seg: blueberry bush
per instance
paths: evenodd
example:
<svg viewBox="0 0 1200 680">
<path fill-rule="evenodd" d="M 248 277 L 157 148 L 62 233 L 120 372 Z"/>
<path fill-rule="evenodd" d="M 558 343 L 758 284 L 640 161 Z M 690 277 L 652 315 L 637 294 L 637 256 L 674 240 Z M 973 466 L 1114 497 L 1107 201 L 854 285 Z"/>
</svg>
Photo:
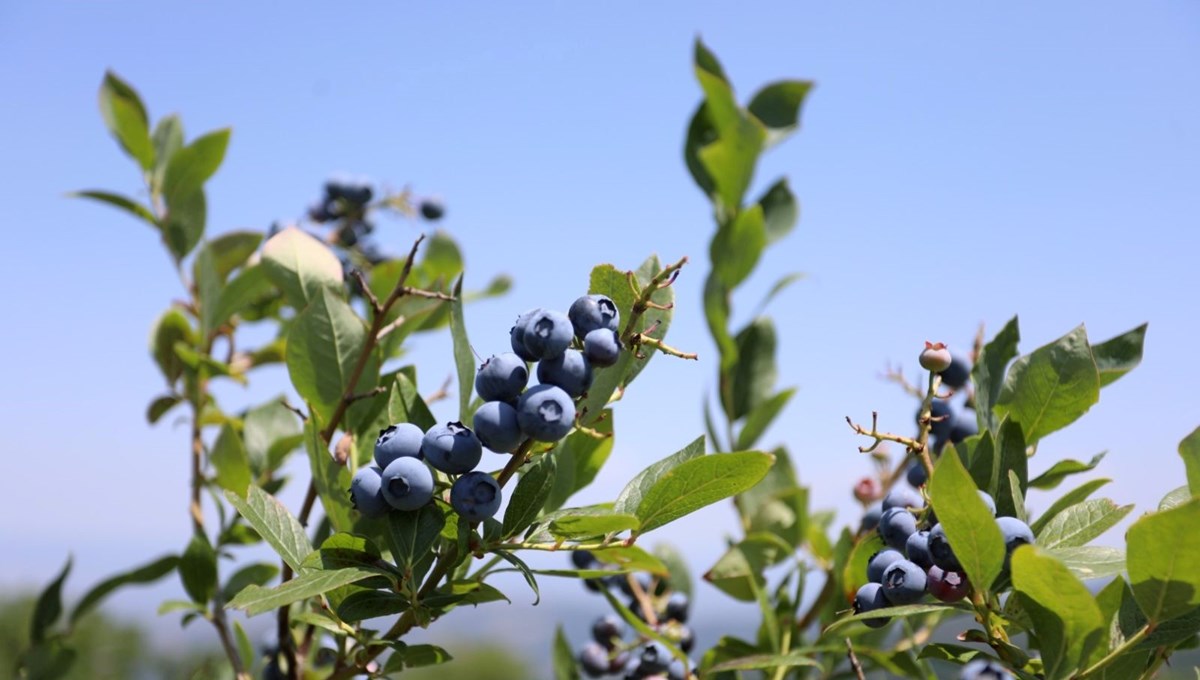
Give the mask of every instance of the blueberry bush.
<svg viewBox="0 0 1200 680">
<path fill-rule="evenodd" d="M 210 626 L 228 662 L 200 677 L 324 678 L 387 677 L 452 660 L 450 650 L 405 640 L 456 608 L 509 601 L 491 577 L 516 571 L 537 596 L 543 578 L 576 578 L 612 610 L 595 619 L 590 640 L 569 640 L 561 626 L 550 647 L 555 680 L 589 677 L 734 679 L 886 676 L 986 678 L 1134 678 L 1154 676 L 1176 649 L 1196 645 L 1200 611 L 1200 429 L 1179 444 L 1187 481 L 1128 527 L 1125 550 L 1091 544 L 1134 509 L 1094 495 L 1108 479 L 1084 481 L 1035 514 L 1024 502 L 1029 489 L 1051 491 L 1102 462 L 1037 458 L 1041 440 L 1075 421 L 1141 359 L 1146 325 L 1094 344 L 1083 326 L 1022 356 L 1016 317 L 988 341 L 981 330 L 968 353 L 931 341 L 913 349 L 923 372 L 917 384 L 892 373 L 918 406 L 906 434 L 879 426 L 908 419 L 873 412 L 869 427 L 848 416 L 848 435 L 877 471 L 852 485 L 864 513 L 849 526 L 835 526 L 834 513 L 813 509 L 787 447 L 757 448 L 796 390 L 776 385 L 777 332 L 767 310 L 773 297 L 801 277 L 793 272 L 776 280 L 748 324 L 732 329 L 733 301 L 767 249 L 785 238 L 798 222 L 798 203 L 785 178 L 748 200 L 760 156 L 795 131 L 812 83 L 788 79 L 762 87 L 743 107 L 716 57 L 697 40 L 693 66 L 704 97 L 686 129 L 684 161 L 715 219 L 702 307 L 715 347 L 716 386 L 702 404 L 707 431 L 638 473 L 610 503 L 571 506 L 611 455 L 621 397 L 657 353 L 692 361 L 698 356 L 665 343 L 674 310 L 674 282 L 688 261 L 649 258 L 633 269 L 600 263 L 569 299 L 513 314 L 514 324 L 471 342 L 463 320 L 471 300 L 506 293 L 507 276 L 467 291 L 461 249 L 450 235 L 434 228 L 397 257 L 382 250 L 373 235 L 380 220 L 399 217 L 434 223 L 446 213 L 441 201 L 356 180 L 334 179 L 297 223 L 212 236 L 207 229 L 205 183 L 220 167 L 231 137 L 227 128 L 187 140 L 177 115 L 152 121 L 136 90 L 109 72 L 98 98 L 105 125 L 145 180 L 138 197 L 93 189 L 75 195 L 119 209 L 158 233 L 183 287 L 153 327 L 149 351 L 165 382 L 146 410 L 151 425 L 169 416 L 190 424 L 181 448 L 191 470 L 186 506 L 192 531 L 177 550 L 95 584 L 68 610 L 62 597 L 70 561 L 38 597 L 16 668 L 19 678 L 57 678 L 72 668 L 72 635 L 82 620 L 118 588 L 178 576 L 188 599 L 163 603 L 159 613 Z M 733 630 L 707 649 L 696 649 L 691 579 L 686 558 L 667 544 L 646 548 L 643 536 L 703 507 L 729 499 L 741 531 L 702 576 L 708 586 L 762 614 L 753 636 Z M 409 337 L 447 330 L 457 379 L 426 392 L 404 350 Z M 248 406 L 219 402 L 211 387 L 225 381 L 244 384 L 267 364 L 285 367 L 293 393 Z M 230 611 L 271 618 L 275 640 L 258 647 Z M 522 558 L 535 551 L 564 553 L 561 569 L 534 569 Z M 435 422 L 429 403 L 454 397 L 458 419 Z M 277 497 L 290 484 L 306 490 L 294 512 Z M 293 455 L 307 461 L 307 475 L 290 479 L 283 470 Z M 278 560 L 254 561 L 262 545 Z"/>
</svg>

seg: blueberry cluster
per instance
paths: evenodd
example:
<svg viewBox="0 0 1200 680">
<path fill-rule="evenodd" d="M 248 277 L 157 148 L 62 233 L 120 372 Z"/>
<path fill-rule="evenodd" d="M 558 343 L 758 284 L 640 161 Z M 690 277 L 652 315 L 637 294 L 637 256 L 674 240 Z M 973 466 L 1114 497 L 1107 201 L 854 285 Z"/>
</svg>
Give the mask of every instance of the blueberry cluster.
<svg viewBox="0 0 1200 680">
<path fill-rule="evenodd" d="M 976 658 L 965 665 L 960 673 L 959 680 L 1013 680 L 1013 675 L 1003 667 L 993 660 L 984 658 Z"/>
<path fill-rule="evenodd" d="M 374 224 L 367 219 L 367 209 L 374 195 L 372 187 L 364 182 L 352 182 L 332 180 L 325 183 L 323 198 L 310 208 L 307 216 L 316 223 L 340 222 L 337 233 L 338 243 L 345 247 L 353 247 L 361 239 L 371 234 L 374 230 Z"/>
<path fill-rule="evenodd" d="M 883 499 L 876 529 L 887 547 L 869 558 L 867 569 L 868 582 L 856 592 L 853 611 L 860 613 L 883 609 L 889 606 L 914 604 L 920 601 L 926 593 L 943 602 L 956 602 L 970 592 L 970 585 L 948 541 L 942 526 L 925 507 L 925 500 L 919 492 L 906 487 L 896 487 Z M 997 517 L 996 521 L 1004 537 L 1006 548 L 1006 570 L 1008 557 L 1020 545 L 1034 543 L 1033 533 L 1025 523 L 1014 517 Z M 887 616 L 864 619 L 865 624 L 871 627 L 882 627 L 890 620 Z M 978 491 L 981 498 L 994 515 L 997 507 L 989 494 Z M 918 516 L 923 517 L 926 525 L 933 524 L 926 530 L 920 528 Z"/>
<path fill-rule="evenodd" d="M 691 677 L 682 661 L 674 657 L 670 649 L 658 641 L 637 637 L 626 642 L 626 627 L 617 616 L 610 614 L 597 619 L 592 626 L 593 640 L 585 645 L 578 654 L 578 663 L 586 676 L 596 678 L 608 675 L 619 675 L 628 680 L 687 680 Z M 687 625 L 690 611 L 690 601 L 686 594 L 671 589 L 668 580 L 641 573 L 633 576 L 638 588 L 649 602 L 655 616 L 655 630 L 674 641 L 685 654 L 693 649 L 695 642 L 693 630 Z M 647 616 L 628 575 L 615 574 L 606 578 L 585 581 L 590 590 L 598 591 L 602 588 L 617 589 L 630 599 L 629 609 L 644 621 Z M 580 570 L 598 570 L 607 568 L 588 551 L 578 549 L 571 554 L 573 565 Z"/>
<path fill-rule="evenodd" d="M 969 403 L 964 403 L 961 409 L 956 409 L 950 400 L 936 399 L 931 401 L 930 448 L 936 454 L 941 452 L 947 442 L 956 444 L 979 433 L 975 412 Z M 969 383 L 971 366 L 963 357 L 952 356 L 945 348 L 927 348 L 921 355 L 921 365 L 940 374 L 945 385 L 955 390 L 963 389 Z M 913 487 L 919 487 L 927 481 L 927 473 L 919 461 L 913 460 L 906 471 L 906 479 Z M 919 409 L 915 417 L 919 425 L 920 413 Z"/>
</svg>

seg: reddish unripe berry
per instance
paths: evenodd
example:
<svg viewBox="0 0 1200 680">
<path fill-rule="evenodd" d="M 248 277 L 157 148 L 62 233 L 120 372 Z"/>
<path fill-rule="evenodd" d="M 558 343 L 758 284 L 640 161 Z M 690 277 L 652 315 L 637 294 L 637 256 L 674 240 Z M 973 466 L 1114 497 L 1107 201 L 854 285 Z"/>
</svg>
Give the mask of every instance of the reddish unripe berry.
<svg viewBox="0 0 1200 680">
<path fill-rule="evenodd" d="M 926 586 L 929 593 L 938 600 L 949 603 L 960 601 L 970 593 L 970 584 L 965 574 L 954 571 L 947 571 L 937 566 L 933 566 L 928 569 Z"/>
<path fill-rule="evenodd" d="M 922 368 L 935 373 L 939 373 L 947 369 L 952 364 L 952 356 L 944 343 L 935 343 L 925 342 L 925 348 L 921 353 L 919 357 L 919 363 Z"/>
</svg>

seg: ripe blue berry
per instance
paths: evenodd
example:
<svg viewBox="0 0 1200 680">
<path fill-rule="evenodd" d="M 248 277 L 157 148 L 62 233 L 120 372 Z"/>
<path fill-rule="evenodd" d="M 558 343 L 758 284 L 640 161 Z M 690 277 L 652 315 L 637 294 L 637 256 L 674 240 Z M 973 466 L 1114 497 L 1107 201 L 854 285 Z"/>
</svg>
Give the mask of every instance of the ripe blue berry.
<svg viewBox="0 0 1200 680">
<path fill-rule="evenodd" d="M 956 390 L 965 387 L 970 378 L 971 366 L 966 360 L 958 356 L 952 356 L 952 360 L 949 367 L 940 372 L 943 383 Z"/>
<path fill-rule="evenodd" d="M 909 465 L 906 471 L 906 479 L 910 486 L 916 488 L 924 485 L 928 480 L 928 474 L 922 462 L 918 460 L 914 460 Z"/>
<path fill-rule="evenodd" d="M 419 427 L 411 423 L 401 423 L 390 426 L 381 431 L 377 439 L 374 450 L 374 460 L 381 469 L 385 468 L 398 457 L 405 457 L 422 458 L 421 446 L 424 434 Z"/>
<path fill-rule="evenodd" d="M 998 517 L 996 521 L 1004 538 L 1006 550 L 1005 569 L 1009 568 L 1009 561 L 1014 550 L 1021 545 L 1031 544 L 1035 542 L 1034 534 L 1028 525 L 1015 517 Z"/>
<path fill-rule="evenodd" d="M 964 666 L 959 677 L 962 680 L 1012 680 L 1013 676 L 995 661 L 983 658 L 976 658 L 968 663 Z"/>
<path fill-rule="evenodd" d="M 948 435 L 951 442 L 956 444 L 966 439 L 979 433 L 977 421 L 973 416 L 973 410 L 956 415 L 952 420 L 951 428 Z"/>
<path fill-rule="evenodd" d="M 422 449 L 426 460 L 436 469 L 451 474 L 462 474 L 474 469 L 482 457 L 482 444 L 473 431 L 459 422 L 452 422 L 445 425 L 435 425 L 424 435 Z"/>
<path fill-rule="evenodd" d="M 687 680 L 688 675 L 684 663 L 676 658 L 670 664 L 668 668 L 667 675 L 668 680 Z"/>
<path fill-rule="evenodd" d="M 436 221 L 442 218 L 445 213 L 445 207 L 441 202 L 435 199 L 424 199 L 419 205 L 419 210 L 423 218 L 432 221 Z"/>
<path fill-rule="evenodd" d="M 542 308 L 535 308 L 520 315 L 510 330 L 510 342 L 513 352 L 526 362 L 538 361 L 538 357 L 534 355 L 526 348 L 525 341 L 525 337 L 526 329 L 530 319 L 537 314 L 543 311 Z"/>
<path fill-rule="evenodd" d="M 900 551 L 904 550 L 909 536 L 916 532 L 916 518 L 912 513 L 902 508 L 891 508 L 883 512 L 879 522 L 879 533 L 885 544 L 894 549 Z"/>
<path fill-rule="evenodd" d="M 981 490 L 978 491 L 979 496 L 994 517 L 996 513 L 996 505 L 991 495 Z"/>
<path fill-rule="evenodd" d="M 363 467 L 356 472 L 351 482 L 350 493 L 352 505 L 365 516 L 374 518 L 383 516 L 388 511 L 388 504 L 382 494 L 381 471 L 376 467 Z"/>
<path fill-rule="evenodd" d="M 942 526 L 939 522 L 930 529 L 928 540 L 928 546 L 935 565 L 947 571 L 961 571 L 961 565 L 950 546 Z"/>
<path fill-rule="evenodd" d="M 523 337 L 525 347 L 530 355 L 534 356 L 538 360 L 550 358 L 560 355 L 570 346 L 573 335 L 572 326 L 567 316 L 559 312 L 550 310 L 540 310 L 529 318 L 525 324 Z"/>
<path fill-rule="evenodd" d="M 621 345 L 618 333 L 606 328 L 600 328 L 590 332 L 583 338 L 584 353 L 591 364 L 597 367 L 608 367 L 616 364 L 619 358 L 621 350 Z"/>
<path fill-rule="evenodd" d="M 669 598 L 665 609 L 666 618 L 680 622 L 686 622 L 689 616 L 690 602 L 686 594 L 679 592 L 673 592 Z"/>
<path fill-rule="evenodd" d="M 899 551 L 888 548 L 880 551 L 871 556 L 868 562 L 867 569 L 867 574 L 868 582 L 877 583 L 882 583 L 883 574 L 887 567 L 893 563 L 904 559 L 904 555 Z"/>
<path fill-rule="evenodd" d="M 856 593 L 852 610 L 857 614 L 879 610 L 886 608 L 890 604 L 882 592 L 882 586 L 877 583 L 866 583 Z M 869 627 L 878 628 L 887 624 L 891 617 L 882 616 L 863 619 L 862 622 Z"/>
<path fill-rule="evenodd" d="M 592 633 L 595 641 L 608 649 L 613 649 L 620 640 L 625 635 L 625 625 L 619 618 L 612 614 L 608 614 L 595 620 L 592 627 Z"/>
<path fill-rule="evenodd" d="M 517 409 L 518 421 L 522 431 L 528 436 L 536 440 L 546 442 L 554 442 L 563 438 L 573 427 L 576 414 L 574 404 L 569 395 L 560 388 L 552 385 L 538 385 L 526 391 L 520 398 Z"/>
<path fill-rule="evenodd" d="M 921 494 L 913 489 L 898 486 L 893 488 L 885 497 L 882 502 L 882 507 L 885 512 L 892 508 L 915 508 L 919 509 L 925 506 L 925 502 Z"/>
<path fill-rule="evenodd" d="M 608 673 L 610 662 L 607 649 L 595 642 L 589 642 L 582 649 L 578 658 L 580 666 L 586 675 L 590 677 L 600 677 Z"/>
<path fill-rule="evenodd" d="M 644 644 L 641 648 L 639 656 L 639 670 L 647 675 L 651 675 L 667 671 L 673 657 L 669 649 L 659 641 L 651 641 Z"/>
<path fill-rule="evenodd" d="M 576 336 L 581 340 L 594 330 L 605 328 L 614 331 L 618 330 L 619 322 L 619 312 L 613 300 L 605 295 L 585 295 L 577 299 L 571 306 L 568 312 L 568 316 Z"/>
<path fill-rule="evenodd" d="M 882 582 L 882 592 L 889 602 L 896 605 L 914 604 L 921 599 L 925 592 L 927 577 L 926 572 L 919 566 L 908 560 L 899 560 L 888 566 L 884 571 Z"/>
<path fill-rule="evenodd" d="M 694 647 L 695 641 L 694 630 L 688 626 L 680 626 L 680 630 L 678 644 L 681 650 L 686 654 L 691 652 Z"/>
<path fill-rule="evenodd" d="M 863 533 L 877 529 L 883 511 L 881 502 L 876 502 L 865 509 L 858 532 Z"/>
<path fill-rule="evenodd" d="M 394 508 L 405 511 L 419 509 L 432 499 L 434 486 L 433 474 L 425 463 L 413 457 L 402 457 L 396 459 L 385 468 L 381 474 L 382 492 L 385 499 Z"/>
<path fill-rule="evenodd" d="M 905 553 L 908 559 L 922 568 L 927 570 L 934 565 L 933 559 L 929 549 L 929 531 L 918 531 L 909 536 L 905 548 Z"/>
<path fill-rule="evenodd" d="M 474 384 L 477 394 L 485 401 L 507 401 L 518 398 L 528 382 L 529 375 L 524 360 L 516 354 L 510 352 L 492 356 L 481 365 L 477 373 Z"/>
<path fill-rule="evenodd" d="M 921 367 L 935 373 L 939 373 L 947 369 L 952 364 L 952 355 L 943 343 L 935 343 L 925 342 L 925 348 L 919 356 L 919 363 Z"/>
<path fill-rule="evenodd" d="M 935 565 L 927 569 L 927 590 L 932 596 L 941 601 L 950 603 L 959 601 L 968 595 L 970 591 L 970 584 L 964 573 L 953 571 L 947 571 Z"/>
<path fill-rule="evenodd" d="M 501 490 L 497 482 L 491 475 L 484 472 L 477 471 L 465 474 L 455 481 L 451 489 L 450 499 L 452 507 L 462 517 L 471 522 L 479 522 L 494 515 L 498 510 L 502 499 Z"/>
<path fill-rule="evenodd" d="M 591 552 L 586 550 L 576 550 L 571 552 L 571 560 L 576 569 L 583 570 L 595 569 L 600 568 L 600 564 Z"/>
<path fill-rule="evenodd" d="M 577 398 L 583 395 L 591 385 L 593 378 L 593 372 L 589 361 L 580 351 L 568 348 L 564 353 L 554 357 L 544 359 L 537 365 L 537 375 L 539 383 L 557 386 L 564 390 L 572 398 Z"/>
<path fill-rule="evenodd" d="M 482 404 L 473 416 L 473 426 L 475 434 L 483 445 L 496 453 L 511 453 L 517 450 L 525 438 L 520 429 L 516 409 L 504 401 L 490 401 Z"/>
</svg>

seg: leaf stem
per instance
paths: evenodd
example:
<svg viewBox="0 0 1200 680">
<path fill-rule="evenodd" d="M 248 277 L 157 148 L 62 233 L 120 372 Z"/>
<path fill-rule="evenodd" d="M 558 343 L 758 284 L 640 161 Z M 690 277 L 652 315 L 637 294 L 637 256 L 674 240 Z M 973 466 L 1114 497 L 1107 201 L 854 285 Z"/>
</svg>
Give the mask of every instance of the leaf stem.
<svg viewBox="0 0 1200 680">
<path fill-rule="evenodd" d="M 1123 642 L 1094 664 L 1075 676 L 1075 680 L 1082 680 L 1096 674 L 1115 662 L 1117 658 L 1126 653 L 1142 642 L 1154 629 L 1153 623 L 1147 623 L 1134 634 Z"/>
</svg>

